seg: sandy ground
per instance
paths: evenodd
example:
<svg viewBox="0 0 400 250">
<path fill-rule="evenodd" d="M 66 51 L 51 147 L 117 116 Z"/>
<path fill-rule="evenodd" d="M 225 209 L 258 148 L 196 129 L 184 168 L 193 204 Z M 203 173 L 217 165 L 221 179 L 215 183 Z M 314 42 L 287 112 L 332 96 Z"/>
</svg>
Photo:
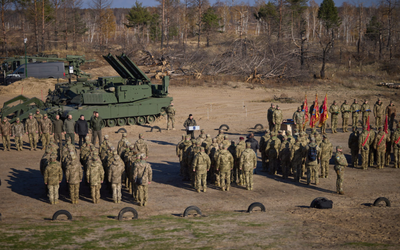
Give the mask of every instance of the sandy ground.
<svg viewBox="0 0 400 250">
<path fill-rule="evenodd" d="M 96 217 L 103 215 L 117 215 L 121 208 L 131 206 L 138 210 L 141 218 L 162 214 L 181 214 L 187 206 L 194 205 L 200 207 L 205 214 L 217 211 L 244 211 L 252 202 L 262 202 L 266 207 L 268 216 L 259 215 L 260 220 L 270 220 L 271 227 L 284 227 L 293 231 L 295 242 L 316 247 L 341 249 L 340 244 L 348 242 L 363 242 L 389 244 L 389 248 L 395 249 L 400 244 L 400 211 L 399 207 L 400 197 L 400 170 L 390 166 L 383 169 L 370 168 L 366 171 L 350 167 L 345 169 L 344 196 L 337 195 L 335 191 L 336 175 L 331 164 L 328 179 L 321 179 L 319 185 L 306 186 L 303 178 L 300 183 L 294 183 L 291 178 L 287 180 L 260 172 L 254 176 L 254 191 L 248 191 L 241 187 L 233 186 L 229 192 L 222 192 L 210 184 L 207 193 L 196 193 L 187 182 L 183 182 L 179 175 L 179 163 L 175 151 L 175 146 L 184 132 L 182 124 L 191 112 L 200 127 L 213 137 L 217 135 L 217 130 L 221 124 L 229 125 L 228 138 L 238 141 L 239 136 L 245 136 L 250 132 L 256 132 L 256 140 L 262 135 L 253 129 L 254 125 L 260 123 L 266 126 L 266 111 L 274 95 L 279 96 L 284 93 L 298 100 L 299 103 L 280 104 L 285 118 L 290 118 L 306 92 L 310 106 L 318 88 L 320 104 L 326 92 L 330 103 L 335 99 L 340 105 L 346 97 L 349 101 L 356 97 L 371 97 L 370 103 L 380 96 L 386 105 L 400 91 L 370 86 L 357 90 L 323 85 L 303 87 L 253 88 L 249 85 L 240 83 L 212 84 L 201 87 L 174 87 L 172 79 L 170 90 L 177 111 L 175 131 L 167 131 L 165 118 L 161 118 L 152 124 L 163 128 L 162 132 L 150 132 L 150 126 L 126 126 L 129 141 L 135 142 L 139 133 L 144 133 L 150 148 L 149 160 L 153 169 L 153 181 L 149 187 L 149 202 L 147 207 L 137 207 L 125 189 L 122 204 L 114 204 L 111 200 L 111 194 L 104 186 L 101 191 L 102 199 L 99 204 L 91 204 L 89 185 L 81 184 L 81 196 L 79 204 L 71 205 L 65 181 L 60 185 L 60 204 L 50 205 L 47 198 L 45 186 L 39 170 L 39 164 L 43 151 L 0 151 L 0 176 L 2 183 L 0 190 L 0 210 L 4 223 L 21 220 L 38 220 L 51 217 L 54 212 L 64 208 L 76 216 Z M 343 145 L 346 156 L 350 162 L 349 150 L 347 144 L 349 133 L 343 133 L 339 124 L 338 134 L 327 134 L 334 146 Z M 310 202 L 317 197 L 325 197 L 333 201 L 334 209 L 330 210 L 309 209 Z M 374 200 L 382 195 L 392 201 L 392 207 L 371 207 Z M 119 127 L 104 129 L 103 134 L 109 134 L 113 144 L 117 145 L 121 135 L 116 133 Z M 0 104 L 14 96 L 1 92 Z M 258 168 L 262 167 L 259 159 Z"/>
</svg>

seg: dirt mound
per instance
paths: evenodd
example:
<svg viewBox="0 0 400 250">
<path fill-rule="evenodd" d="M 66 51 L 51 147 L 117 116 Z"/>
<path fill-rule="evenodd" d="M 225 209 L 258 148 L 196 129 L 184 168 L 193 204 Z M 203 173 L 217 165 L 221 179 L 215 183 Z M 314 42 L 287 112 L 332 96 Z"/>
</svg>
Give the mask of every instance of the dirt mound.
<svg viewBox="0 0 400 250">
<path fill-rule="evenodd" d="M 3 95 L 35 95 L 40 96 L 43 92 L 43 95 L 47 95 L 48 91 L 48 89 L 52 89 L 53 90 L 56 83 L 57 83 L 57 79 L 38 79 L 31 77 L 29 78 L 15 82 L 7 86 L 0 86 L 0 94 Z M 65 79 L 61 79 L 63 80 L 59 80 L 59 82 L 66 81 Z"/>
</svg>

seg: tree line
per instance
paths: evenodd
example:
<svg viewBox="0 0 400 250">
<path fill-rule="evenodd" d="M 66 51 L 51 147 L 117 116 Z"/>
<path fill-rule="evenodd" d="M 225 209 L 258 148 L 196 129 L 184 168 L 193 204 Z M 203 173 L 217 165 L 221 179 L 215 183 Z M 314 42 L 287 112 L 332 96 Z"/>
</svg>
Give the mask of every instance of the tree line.
<svg viewBox="0 0 400 250">
<path fill-rule="evenodd" d="M 324 79 L 326 63 L 333 60 L 351 65 L 351 60 L 360 66 L 371 61 L 396 61 L 399 56 L 399 48 L 400 0 L 382 0 L 374 5 L 366 6 L 360 1 L 345 2 L 339 7 L 331 0 L 325 0 L 319 5 L 313 0 L 277 0 L 273 1 L 257 0 L 253 6 L 236 1 L 219 1 L 211 6 L 208 0 L 158 0 L 158 5 L 154 7 L 145 7 L 138 1 L 126 8 L 111 8 L 112 0 L 90 0 L 88 8 L 82 8 L 82 0 L 0 0 L 2 31 L 0 42 L 2 56 L 19 55 L 23 53 L 23 39 L 28 38 L 28 50 L 32 53 L 61 49 L 66 50 L 88 49 L 96 51 L 107 51 L 121 50 L 128 53 L 139 50 L 149 51 L 156 56 L 168 58 L 171 70 L 189 74 L 196 72 L 212 75 L 225 73 L 232 74 L 244 74 L 259 73 L 262 77 L 297 76 L 304 74 L 316 62 L 321 63 L 319 74 Z"/>
</svg>

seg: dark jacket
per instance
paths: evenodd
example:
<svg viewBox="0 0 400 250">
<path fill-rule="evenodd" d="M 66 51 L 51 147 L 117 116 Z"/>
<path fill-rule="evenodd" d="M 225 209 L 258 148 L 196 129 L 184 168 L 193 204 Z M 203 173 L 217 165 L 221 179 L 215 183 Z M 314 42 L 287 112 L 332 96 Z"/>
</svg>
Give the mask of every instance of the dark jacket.
<svg viewBox="0 0 400 250">
<path fill-rule="evenodd" d="M 253 138 L 249 138 L 246 140 L 246 144 L 247 142 L 251 143 L 251 149 L 253 149 L 257 156 L 257 151 L 259 148 L 259 144 L 257 140 Z"/>
<path fill-rule="evenodd" d="M 86 120 L 82 120 L 80 118 L 77 122 L 76 120 L 75 127 L 75 133 L 79 135 L 87 135 L 88 133 L 88 124 Z"/>
<path fill-rule="evenodd" d="M 196 119 L 190 119 L 188 118 L 184 123 L 183 125 L 185 128 L 189 126 L 197 126 L 197 124 L 195 120 Z"/>
<path fill-rule="evenodd" d="M 90 121 L 91 129 L 94 131 L 100 131 L 104 125 L 103 122 L 102 118 L 100 116 L 96 118 L 96 117 L 93 116 Z"/>
</svg>

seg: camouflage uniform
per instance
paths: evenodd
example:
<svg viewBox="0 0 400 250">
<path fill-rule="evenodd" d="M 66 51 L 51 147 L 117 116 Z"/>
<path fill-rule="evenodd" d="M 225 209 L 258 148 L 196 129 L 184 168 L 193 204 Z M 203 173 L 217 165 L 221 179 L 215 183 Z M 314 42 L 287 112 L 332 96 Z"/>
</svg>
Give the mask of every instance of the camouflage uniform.
<svg viewBox="0 0 400 250">
<path fill-rule="evenodd" d="M 131 193 L 134 200 L 137 201 L 138 197 L 138 190 L 137 185 L 133 177 L 136 167 L 137 169 L 137 164 L 139 164 L 141 162 L 139 154 L 134 154 L 136 155 L 131 156 L 129 161 L 130 167 L 129 169 L 128 167 L 128 173 L 131 185 L 130 192 Z"/>
<path fill-rule="evenodd" d="M 335 157 L 335 164 L 334 168 L 337 174 L 337 180 L 336 185 L 337 193 L 342 194 L 344 194 L 343 189 L 343 184 L 344 170 L 347 165 L 348 165 L 347 161 L 344 155 L 341 151 L 338 151 L 338 148 L 342 149 L 340 148 L 342 147 L 337 147 L 337 151 Z"/>
<path fill-rule="evenodd" d="M 72 204 L 77 204 L 79 199 L 79 193 L 80 183 L 82 180 L 83 176 L 83 172 L 81 164 L 75 156 L 72 157 L 72 162 L 71 162 L 67 165 L 65 174 L 67 183 L 68 183 L 69 187 L 70 195 Z"/>
<path fill-rule="evenodd" d="M 38 123 L 36 120 L 36 119 L 31 118 L 33 119 L 28 118 L 25 122 L 25 132 L 28 134 L 30 145 L 31 150 L 36 150 L 37 144 Z"/>
<path fill-rule="evenodd" d="M 231 144 L 231 141 L 229 140 L 227 135 L 224 135 L 224 139 L 221 144 L 223 145 L 228 149 Z"/>
<path fill-rule="evenodd" d="M 201 192 L 200 191 L 201 186 L 203 188 L 203 192 L 206 192 L 207 186 L 207 171 L 209 171 L 211 165 L 211 161 L 208 155 L 204 152 L 204 148 L 202 148 L 200 152 L 196 155 L 193 161 L 193 171 L 195 172 L 196 188 L 197 192 Z"/>
<path fill-rule="evenodd" d="M 251 149 L 249 144 L 247 144 L 245 149 L 242 153 L 240 157 L 240 170 L 243 171 L 245 181 L 247 190 L 252 190 L 253 188 L 253 170 L 256 168 L 257 164 L 257 158 L 253 150 Z"/>
<path fill-rule="evenodd" d="M 3 145 L 3 151 L 7 150 L 10 151 L 10 136 L 12 133 L 11 129 L 11 125 L 7 120 L 5 121 L 4 122 L 5 118 L 0 124 L 0 134 L 2 135 Z"/>
<path fill-rule="evenodd" d="M 393 152 L 395 161 L 394 166 L 396 168 L 400 168 L 400 122 L 397 126 L 397 128 L 392 135 L 391 140 L 391 142 L 393 146 Z"/>
<path fill-rule="evenodd" d="M 219 153 L 216 162 L 216 170 L 219 171 L 220 175 L 220 180 L 221 190 L 224 191 L 229 191 L 230 185 L 230 181 L 231 171 L 233 167 L 234 160 L 233 157 L 230 152 L 223 148 Z"/>
<path fill-rule="evenodd" d="M 204 147 L 206 152 L 208 152 L 208 148 L 209 148 L 212 142 L 211 136 L 208 134 L 207 133 L 206 138 L 203 142 L 202 145 L 202 147 Z"/>
<path fill-rule="evenodd" d="M 185 135 L 182 135 L 182 139 L 176 146 L 176 155 L 179 159 L 180 167 L 180 173 L 179 175 L 183 176 L 184 171 L 183 166 L 184 168 L 184 165 L 182 161 L 183 156 L 182 152 L 182 148 L 181 150 L 180 146 L 185 140 Z"/>
<path fill-rule="evenodd" d="M 310 185 L 312 179 L 316 180 L 315 181 L 315 185 L 318 185 L 319 183 L 318 167 L 318 160 L 320 157 L 321 150 L 319 146 L 315 143 L 315 139 L 311 139 L 311 141 L 306 147 L 306 158 L 307 178 L 307 185 Z M 309 157 L 309 152 L 310 148 L 316 148 L 317 152 L 317 157 L 313 162 Z"/>
<path fill-rule="evenodd" d="M 301 109 L 301 107 L 298 107 L 298 109 L 293 115 L 294 124 L 296 125 L 296 130 L 300 132 L 303 131 L 303 127 L 305 116 L 304 112 Z"/>
<path fill-rule="evenodd" d="M 220 149 L 217 142 L 216 143 L 216 138 L 213 138 L 213 143 L 211 144 L 207 153 L 209 155 L 211 162 L 211 171 L 209 171 L 209 179 L 213 180 L 216 186 L 220 187 L 220 184 L 219 173 L 216 169 L 216 161 L 218 157 L 219 151 Z"/>
<path fill-rule="evenodd" d="M 358 104 L 356 98 L 350 108 L 351 109 L 352 117 L 352 126 L 353 128 L 357 128 L 358 122 L 359 112 L 361 112 L 361 106 Z"/>
<path fill-rule="evenodd" d="M 62 170 L 60 164 L 56 161 L 56 157 L 54 156 L 50 156 L 51 163 L 50 161 L 50 163 L 46 168 L 44 172 L 44 182 L 47 186 L 49 191 L 48 196 L 51 204 L 56 204 L 58 203 L 59 191 L 59 184 L 62 180 L 63 176 Z"/>
<path fill-rule="evenodd" d="M 42 123 L 43 116 L 44 115 L 40 114 L 40 109 L 37 109 L 35 115 L 34 113 L 33 117 L 33 119 L 34 117 L 40 126 L 41 121 Z"/>
<path fill-rule="evenodd" d="M 369 165 L 370 167 L 374 166 L 376 151 L 376 150 L 373 144 L 375 140 L 377 134 L 371 127 L 370 134 L 370 139 L 369 161 Z"/>
<path fill-rule="evenodd" d="M 196 155 L 200 152 L 201 148 L 201 143 L 197 141 L 194 141 L 191 148 L 188 152 L 187 162 L 188 166 L 188 171 L 190 174 L 191 185 L 196 188 L 197 188 L 196 186 L 195 177 L 196 177 L 194 172 L 193 171 L 193 161 Z"/>
<path fill-rule="evenodd" d="M 246 144 L 243 137 L 240 141 L 236 147 L 235 150 L 235 162 L 236 166 L 235 167 L 234 182 L 235 182 L 240 185 L 244 185 L 244 181 L 243 170 L 240 169 L 240 162 L 241 156 L 246 147 Z"/>
<path fill-rule="evenodd" d="M 102 166 L 101 162 L 98 156 L 94 156 L 86 172 L 86 177 L 89 184 L 90 182 L 91 188 L 91 194 L 93 201 L 93 203 L 98 203 L 100 198 L 100 193 L 101 183 L 103 183 L 104 179 L 104 170 Z"/>
<path fill-rule="evenodd" d="M 138 191 L 138 201 L 140 204 L 140 206 L 146 206 L 146 205 L 148 198 L 148 185 L 152 180 L 152 169 L 149 163 L 147 163 L 144 159 L 144 157 L 142 157 L 141 161 L 137 163 L 134 171 L 133 178 L 136 182 Z M 141 184 L 139 183 L 138 182 L 139 178 L 141 178 Z"/>
<path fill-rule="evenodd" d="M 331 121 L 332 133 L 337 133 L 337 129 L 338 117 L 340 110 L 339 106 L 337 105 L 335 100 L 331 106 L 330 105 L 329 111 L 331 114 Z"/>
<path fill-rule="evenodd" d="M 358 140 L 359 136 L 359 132 L 357 131 L 355 127 L 353 127 L 353 131 L 350 135 L 348 141 L 348 145 L 351 151 L 351 156 L 353 168 L 358 166 L 358 160 L 359 144 Z"/>
<path fill-rule="evenodd" d="M 23 142 L 22 138 L 25 132 L 24 130 L 24 126 L 20 121 L 19 123 L 19 118 L 17 118 L 16 123 L 13 125 L 12 130 L 13 133 L 12 133 L 15 138 L 15 144 L 18 151 L 22 151 L 23 149 Z"/>
<path fill-rule="evenodd" d="M 224 137 L 223 130 L 219 130 L 219 133 L 216 137 L 216 141 L 219 145 L 220 144 L 224 141 L 225 138 Z"/>
<path fill-rule="evenodd" d="M 46 168 L 50 162 L 50 160 L 51 152 L 48 150 L 46 150 L 41 159 L 40 164 L 40 171 L 42 175 L 43 177 L 44 175 L 44 173 Z"/>
<path fill-rule="evenodd" d="M 361 151 L 362 167 L 364 170 L 368 169 L 368 163 L 369 153 L 371 141 L 373 141 L 371 138 L 370 132 L 366 130 L 366 127 L 359 136 L 358 143 L 358 147 Z"/>
<path fill-rule="evenodd" d="M 269 126 L 269 130 L 272 131 L 274 130 L 273 116 L 275 109 L 275 107 L 272 103 L 271 106 L 268 110 L 267 114 L 267 118 Z"/>
<path fill-rule="evenodd" d="M 182 154 L 183 172 L 183 180 L 190 180 L 189 165 L 188 167 L 187 161 L 188 153 L 188 149 L 192 146 L 192 142 L 190 140 L 190 135 L 186 135 L 185 140 L 185 141 L 181 143 L 179 148 L 180 148 Z"/>
<path fill-rule="evenodd" d="M 375 103 L 373 112 L 375 119 L 375 123 L 377 128 L 381 126 L 383 126 L 382 121 L 385 115 L 385 106 L 384 108 L 383 104 L 379 98 L 378 101 Z"/>
<path fill-rule="evenodd" d="M 303 160 L 305 156 L 305 148 L 299 140 L 298 138 L 293 146 L 291 151 L 292 167 L 294 175 L 294 180 L 298 183 L 302 175 L 302 168 Z"/>
<path fill-rule="evenodd" d="M 269 160 L 269 173 L 273 175 L 275 175 L 277 171 L 278 167 L 279 152 L 280 148 L 281 142 L 276 135 L 275 132 L 271 132 L 271 138 L 267 141 L 265 149 L 265 152 Z"/>
<path fill-rule="evenodd" d="M 122 138 L 118 143 L 117 148 L 117 152 L 120 157 L 121 157 L 122 152 L 125 147 L 126 149 L 126 144 L 128 143 L 128 139 L 126 138 L 127 134 L 125 133 L 122 134 Z"/>
<path fill-rule="evenodd" d="M 389 129 L 392 130 L 394 130 L 394 121 L 396 114 L 396 108 L 393 103 L 393 101 L 390 101 L 390 103 L 386 108 L 386 113 L 388 116 Z"/>
<path fill-rule="evenodd" d="M 106 135 L 105 134 L 104 139 L 100 145 L 99 150 L 100 158 L 102 162 L 105 159 L 106 155 L 109 145 L 108 135 Z"/>
<path fill-rule="evenodd" d="M 125 167 L 122 160 L 121 159 L 118 155 L 116 155 L 109 169 L 108 181 L 110 182 L 112 187 L 113 193 L 113 197 L 114 203 L 121 203 L 121 197 L 122 199 L 121 190 L 121 184 L 122 176 L 125 170 Z"/>
<path fill-rule="evenodd" d="M 320 160 L 321 164 L 321 178 L 328 178 L 329 166 L 329 161 L 332 157 L 332 143 L 327 139 L 329 138 L 324 138 L 324 139 L 320 145 L 321 151 L 321 156 Z"/>
<path fill-rule="evenodd" d="M 276 109 L 273 114 L 274 131 L 277 132 L 280 130 L 283 118 L 282 111 L 280 110 L 278 105 L 277 104 Z"/>
<path fill-rule="evenodd" d="M 365 101 L 361 107 L 362 117 L 362 126 L 366 126 L 367 120 L 370 115 L 371 110 L 369 105 L 366 99 Z"/>
<path fill-rule="evenodd" d="M 264 135 L 260 138 L 259 151 L 261 152 L 262 162 L 262 172 L 267 172 L 268 166 L 268 162 L 267 164 L 268 159 L 266 154 L 265 151 L 267 141 L 270 139 L 270 135 L 268 130 L 266 130 Z M 244 144 L 243 145 L 244 147 Z"/>
<path fill-rule="evenodd" d="M 46 115 L 44 115 L 44 117 L 40 123 L 39 124 L 39 133 L 41 134 L 42 142 L 42 149 L 45 149 L 49 143 L 50 134 L 52 134 L 53 125 L 50 119 L 46 117 L 48 116 Z"/>
<path fill-rule="evenodd" d="M 172 125 L 172 129 L 175 130 L 174 126 L 175 118 L 175 114 L 176 112 L 175 107 L 174 109 L 172 102 L 171 105 L 168 106 L 166 110 L 167 116 L 167 130 L 171 129 L 169 128 L 170 126 L 170 121 Z"/>
<path fill-rule="evenodd" d="M 91 150 L 91 146 L 92 146 L 91 142 L 87 139 L 86 138 L 86 142 L 82 145 L 80 155 L 80 161 L 83 167 L 86 172 L 87 167 L 87 163 L 90 156 Z"/>
<path fill-rule="evenodd" d="M 376 149 L 377 153 L 377 165 L 379 169 L 383 169 L 383 168 L 385 164 L 385 160 L 386 146 L 387 142 L 390 142 L 390 137 L 384 132 L 386 131 L 382 131 L 382 127 L 380 127 L 379 130 L 379 132 L 375 138 L 374 143 L 374 148 Z"/>
<path fill-rule="evenodd" d="M 135 143 L 135 150 L 140 154 L 145 154 L 146 158 L 147 157 L 149 156 L 148 151 L 148 147 L 147 143 L 143 140 L 143 136 L 141 133 L 139 136 L 139 141 L 138 139 Z"/>
<path fill-rule="evenodd" d="M 282 173 L 282 177 L 285 179 L 287 179 L 290 171 L 291 163 L 291 146 L 290 142 L 288 142 L 286 137 L 285 136 L 281 144 L 279 152 L 279 157 L 281 165 Z"/>
<path fill-rule="evenodd" d="M 349 104 L 347 104 L 347 101 L 343 101 L 345 102 L 341 105 L 340 111 L 342 114 L 342 128 L 343 132 L 348 132 L 347 127 L 348 129 L 348 120 L 350 116 L 351 110 L 351 108 Z"/>
</svg>

